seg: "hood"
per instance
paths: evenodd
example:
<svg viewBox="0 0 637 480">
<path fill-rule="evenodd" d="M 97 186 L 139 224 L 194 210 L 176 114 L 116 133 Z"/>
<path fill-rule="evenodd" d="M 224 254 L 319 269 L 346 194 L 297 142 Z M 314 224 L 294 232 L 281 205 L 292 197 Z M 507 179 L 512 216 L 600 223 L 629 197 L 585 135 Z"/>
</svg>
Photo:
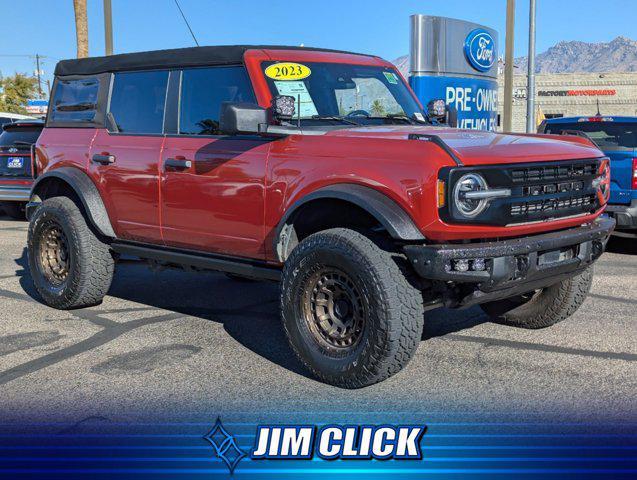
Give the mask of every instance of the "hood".
<svg viewBox="0 0 637 480">
<path fill-rule="evenodd" d="M 450 147 L 455 151 L 464 165 L 475 165 L 498 164 L 597 158 L 604 155 L 600 150 L 576 138 L 571 140 L 552 135 L 505 134 L 473 130 L 464 130 L 448 128 L 421 126 L 371 126 L 340 129 L 329 132 L 326 136 L 340 136 L 378 138 L 384 138 L 390 140 L 408 140 L 408 134 L 420 134 L 437 135 Z"/>
</svg>

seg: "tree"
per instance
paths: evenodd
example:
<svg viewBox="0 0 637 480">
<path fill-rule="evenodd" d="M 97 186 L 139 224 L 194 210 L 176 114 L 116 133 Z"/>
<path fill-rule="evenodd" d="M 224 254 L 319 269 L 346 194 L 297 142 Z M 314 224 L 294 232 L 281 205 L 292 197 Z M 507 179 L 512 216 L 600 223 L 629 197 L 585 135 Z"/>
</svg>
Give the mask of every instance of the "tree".
<svg viewBox="0 0 637 480">
<path fill-rule="evenodd" d="M 36 96 L 37 88 L 37 79 L 34 77 L 30 77 L 24 74 L 17 73 L 10 77 L 6 77 L 0 80 L 0 86 L 2 89 L 2 94 L 0 94 L 0 111 L 25 114 L 27 112 L 25 108 L 27 100 Z"/>
<path fill-rule="evenodd" d="M 84 58 L 89 56 L 88 39 L 87 5 L 86 0 L 73 0 L 75 19 L 76 32 L 77 52 L 77 58 Z"/>
<path fill-rule="evenodd" d="M 384 116 L 385 112 L 385 108 L 380 100 L 377 99 L 372 102 L 371 107 L 371 112 L 372 116 Z"/>
</svg>

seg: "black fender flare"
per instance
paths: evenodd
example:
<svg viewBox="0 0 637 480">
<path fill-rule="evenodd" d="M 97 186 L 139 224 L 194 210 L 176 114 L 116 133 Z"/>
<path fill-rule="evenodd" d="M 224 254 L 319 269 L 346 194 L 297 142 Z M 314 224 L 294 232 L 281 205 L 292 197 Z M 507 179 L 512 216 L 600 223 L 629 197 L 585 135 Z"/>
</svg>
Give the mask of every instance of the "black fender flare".
<svg viewBox="0 0 637 480">
<path fill-rule="evenodd" d="M 281 261 L 285 247 L 281 244 L 286 243 L 285 236 L 285 230 L 290 221 L 303 205 L 319 199 L 334 199 L 346 201 L 355 205 L 366 211 L 372 216 L 385 228 L 392 238 L 403 241 L 418 242 L 425 241 L 425 237 L 408 214 L 401 206 L 388 196 L 373 188 L 356 184 L 348 184 L 342 183 L 320 188 L 298 200 L 286 211 L 276 228 L 273 243 L 274 251 Z"/>
<path fill-rule="evenodd" d="M 107 237 L 117 238 L 108 215 L 105 205 L 97 188 L 94 183 L 86 173 L 76 168 L 70 167 L 62 167 L 57 169 L 50 171 L 37 178 L 31 190 L 31 201 L 27 210 L 41 201 L 38 194 L 38 187 L 42 187 L 46 182 L 53 178 L 60 180 L 69 185 L 81 201 L 88 220 L 97 230 L 101 234 Z"/>
</svg>

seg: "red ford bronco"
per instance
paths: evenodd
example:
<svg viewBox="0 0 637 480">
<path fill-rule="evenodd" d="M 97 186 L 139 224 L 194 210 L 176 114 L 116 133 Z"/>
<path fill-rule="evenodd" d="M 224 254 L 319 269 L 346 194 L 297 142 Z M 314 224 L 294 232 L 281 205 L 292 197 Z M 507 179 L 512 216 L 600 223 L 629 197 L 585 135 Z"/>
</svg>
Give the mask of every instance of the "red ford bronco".
<svg viewBox="0 0 637 480">
<path fill-rule="evenodd" d="M 26 211 L 30 220 L 28 243 L 30 271 L 37 290 L 47 304 L 61 310 L 98 305 L 108 291 L 119 255 L 135 255 L 156 265 L 225 272 L 232 275 L 280 281 L 282 324 L 293 350 L 312 373 L 323 381 L 351 389 L 379 382 L 399 371 L 411 358 L 421 338 L 425 310 L 438 307 L 465 308 L 479 304 L 495 320 L 525 328 L 543 328 L 570 317 L 584 300 L 591 285 L 592 264 L 603 252 L 615 221 L 602 215 L 609 193 L 609 160 L 586 139 L 454 130 L 438 125 L 445 108 L 435 104 L 425 111 L 394 66 L 378 57 L 325 50 L 288 47 L 228 46 L 178 49 L 58 62 L 46 126 L 36 145 L 37 176 Z"/>
</svg>

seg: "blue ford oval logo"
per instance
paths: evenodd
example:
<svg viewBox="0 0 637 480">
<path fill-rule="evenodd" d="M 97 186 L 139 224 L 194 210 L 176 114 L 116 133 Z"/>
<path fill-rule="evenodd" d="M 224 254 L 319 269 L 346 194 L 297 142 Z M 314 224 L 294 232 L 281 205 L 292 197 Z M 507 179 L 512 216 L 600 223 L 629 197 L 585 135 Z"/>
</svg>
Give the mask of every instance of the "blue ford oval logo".
<svg viewBox="0 0 637 480">
<path fill-rule="evenodd" d="M 464 48 L 465 54 L 469 63 L 477 70 L 481 72 L 486 72 L 494 65 L 496 57 L 495 47 L 495 42 L 490 33 L 483 29 L 479 28 L 470 32 L 466 38 Z"/>
</svg>

